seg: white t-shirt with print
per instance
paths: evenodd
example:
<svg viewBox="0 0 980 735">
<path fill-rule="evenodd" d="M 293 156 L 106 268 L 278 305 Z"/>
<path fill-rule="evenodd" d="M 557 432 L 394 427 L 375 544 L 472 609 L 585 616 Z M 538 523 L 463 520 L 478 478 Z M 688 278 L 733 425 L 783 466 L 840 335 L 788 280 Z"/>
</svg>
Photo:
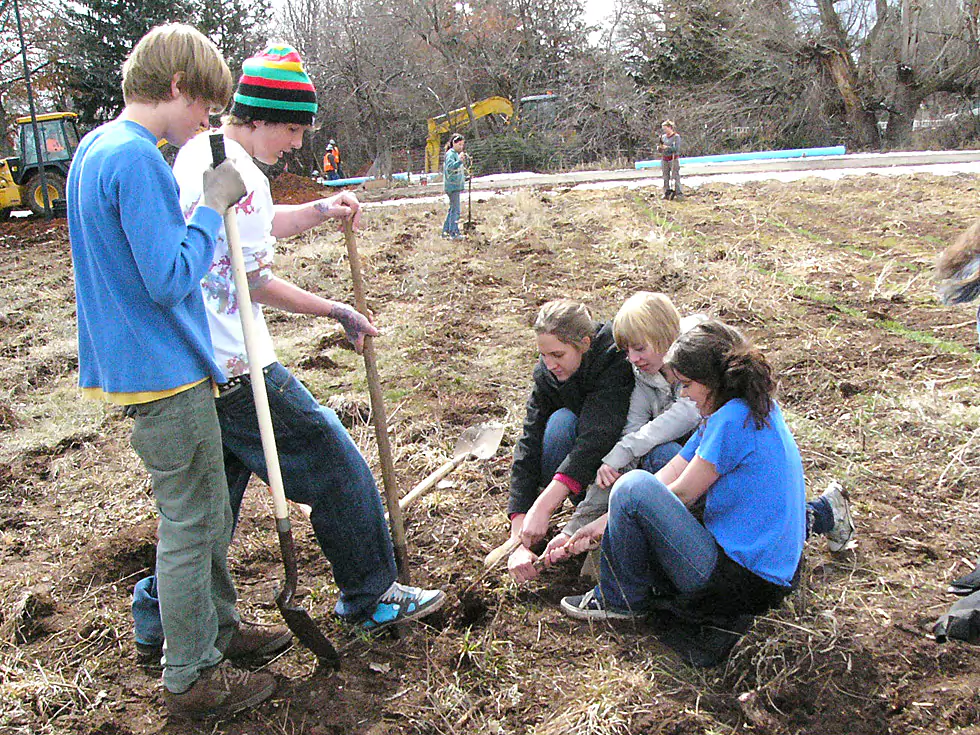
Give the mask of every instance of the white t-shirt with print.
<svg viewBox="0 0 980 735">
<path fill-rule="evenodd" d="M 226 156 L 233 161 L 245 184 L 246 194 L 235 206 L 242 250 L 251 288 L 255 289 L 271 280 L 275 238 L 272 234 L 274 207 L 268 179 L 241 145 L 225 137 Z M 230 255 L 224 225 L 221 226 L 210 270 L 201 282 L 216 360 L 228 378 L 248 373 L 248 363 L 243 330 L 241 325 Z M 184 217 L 188 220 L 202 197 L 204 171 L 211 165 L 212 157 L 207 132 L 198 135 L 181 148 L 174 165 L 174 173 L 180 189 L 180 201 Z M 260 304 L 252 301 L 259 364 L 264 368 L 277 360 Z"/>
</svg>

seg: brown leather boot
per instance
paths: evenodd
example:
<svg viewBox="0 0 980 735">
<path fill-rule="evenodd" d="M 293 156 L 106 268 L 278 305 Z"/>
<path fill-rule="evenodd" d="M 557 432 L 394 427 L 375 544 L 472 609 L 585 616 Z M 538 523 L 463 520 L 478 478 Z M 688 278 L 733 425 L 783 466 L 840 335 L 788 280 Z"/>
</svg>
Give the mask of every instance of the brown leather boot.
<svg viewBox="0 0 980 735">
<path fill-rule="evenodd" d="M 235 668 L 226 661 L 215 667 L 205 670 L 188 691 L 176 694 L 165 689 L 165 703 L 170 716 L 188 719 L 200 719 L 229 716 L 244 709 L 253 707 L 271 696 L 276 688 L 276 681 L 272 675 L 264 672 L 248 672 Z"/>
<path fill-rule="evenodd" d="M 265 625 L 253 623 L 243 622 L 235 632 L 224 653 L 226 659 L 236 660 L 251 659 L 266 659 L 274 657 L 289 647 L 292 641 L 292 634 L 286 626 L 276 625 Z"/>
</svg>

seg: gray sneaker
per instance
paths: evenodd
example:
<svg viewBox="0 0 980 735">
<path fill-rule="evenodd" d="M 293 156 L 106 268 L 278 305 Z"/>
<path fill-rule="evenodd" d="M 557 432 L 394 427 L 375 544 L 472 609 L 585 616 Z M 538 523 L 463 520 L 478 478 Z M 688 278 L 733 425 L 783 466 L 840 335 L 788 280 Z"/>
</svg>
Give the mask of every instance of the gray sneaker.
<svg viewBox="0 0 980 735">
<path fill-rule="evenodd" d="M 826 535 L 830 551 L 834 553 L 853 548 L 857 544 L 854 538 L 855 528 L 853 521 L 847 494 L 838 481 L 832 481 L 821 497 L 827 500 L 833 512 L 834 524 L 832 528 Z"/>
<path fill-rule="evenodd" d="M 648 612 L 635 612 L 627 610 L 619 610 L 605 607 L 603 602 L 592 589 L 582 595 L 564 597 L 561 601 L 561 610 L 568 616 L 577 620 L 640 620 L 647 616 Z"/>
<path fill-rule="evenodd" d="M 242 710 L 253 707 L 271 696 L 277 687 L 273 675 L 262 672 L 249 672 L 234 668 L 229 662 L 225 661 L 215 667 L 205 670 L 188 691 L 176 694 L 165 689 L 164 698 L 169 715 L 173 717 L 191 719 L 221 718 L 230 716 Z"/>
</svg>

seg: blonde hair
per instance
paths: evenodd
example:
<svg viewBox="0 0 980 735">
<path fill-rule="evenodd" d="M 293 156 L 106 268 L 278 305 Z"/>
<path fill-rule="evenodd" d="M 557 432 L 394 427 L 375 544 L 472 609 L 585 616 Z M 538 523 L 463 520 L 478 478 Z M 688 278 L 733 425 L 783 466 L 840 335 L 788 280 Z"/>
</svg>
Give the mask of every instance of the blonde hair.
<svg viewBox="0 0 980 735">
<path fill-rule="evenodd" d="M 669 127 L 676 130 L 676 126 L 673 120 L 668 119 L 664 121 L 663 121 L 661 125 L 662 129 L 664 127 Z"/>
<path fill-rule="evenodd" d="M 613 322 L 613 336 L 618 347 L 624 350 L 631 346 L 648 345 L 657 352 L 665 353 L 680 334 L 680 315 L 668 296 L 662 293 L 641 291 L 629 297 L 619 310 Z"/>
<path fill-rule="evenodd" d="M 560 299 L 543 304 L 539 311 L 533 327 L 536 334 L 551 334 L 559 340 L 564 343 L 576 346 L 580 345 L 586 337 L 592 338 L 595 327 L 594 323 L 588 310 L 583 304 L 569 299 Z"/>
<path fill-rule="evenodd" d="M 225 107 L 231 97 L 234 85 L 231 73 L 216 45 L 193 27 L 185 24 L 173 23 L 155 27 L 138 42 L 122 66 L 124 100 L 128 104 L 134 102 L 152 103 L 172 100 L 171 85 L 176 75 L 180 76 L 177 85 L 180 91 L 190 99 L 209 103 L 215 107 Z"/>
</svg>

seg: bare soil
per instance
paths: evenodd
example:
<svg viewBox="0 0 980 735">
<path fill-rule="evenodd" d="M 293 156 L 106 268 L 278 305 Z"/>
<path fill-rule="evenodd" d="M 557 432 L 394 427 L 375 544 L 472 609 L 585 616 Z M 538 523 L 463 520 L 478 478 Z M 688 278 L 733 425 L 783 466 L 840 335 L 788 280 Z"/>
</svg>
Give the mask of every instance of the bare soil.
<svg viewBox="0 0 980 735">
<path fill-rule="evenodd" d="M 329 569 L 299 511 L 295 511 L 304 603 L 343 653 L 339 672 L 319 671 L 311 654 L 297 646 L 268 666 L 281 683 L 274 700 L 232 720 L 196 727 L 165 719 L 158 675 L 135 665 L 129 606 L 133 585 L 153 568 L 155 515 L 145 473 L 128 444 L 130 424 L 118 411 L 79 398 L 70 253 L 64 224 L 25 220 L 0 225 L 0 649 L 0 733 L 127 735 L 131 733 L 538 733 L 975 733 L 980 716 L 980 662 L 968 646 L 931 640 L 930 624 L 950 603 L 946 583 L 970 568 L 980 546 L 977 514 L 980 418 L 974 309 L 937 305 L 930 276 L 935 255 L 975 217 L 976 177 L 863 177 L 842 180 L 707 186 L 682 201 L 663 202 L 656 191 L 525 191 L 477 205 L 473 236 L 457 243 L 438 238 L 444 208 L 426 203 L 371 211 L 359 236 L 370 304 L 382 333 L 377 345 L 402 494 L 446 460 L 463 428 L 492 418 L 507 425 L 503 447 L 493 460 L 466 463 L 407 514 L 413 582 L 448 590 L 445 609 L 398 637 L 361 637 L 330 619 L 336 592 Z M 516 588 L 499 570 L 483 575 L 481 559 L 504 538 L 509 455 L 520 428 L 535 352 L 528 326 L 539 304 L 562 295 L 584 300 L 599 318 L 611 318 L 626 296 L 639 289 L 667 291 L 684 312 L 705 311 L 743 328 L 763 346 L 781 377 L 780 398 L 800 445 L 812 495 L 837 477 L 851 493 L 860 536 L 856 552 L 832 558 L 821 539 L 810 540 L 804 586 L 782 608 L 756 621 L 726 664 L 706 671 L 685 666 L 645 625 L 580 625 L 559 613 L 559 598 L 589 588 L 574 563 L 549 571 L 535 584 Z M 335 323 L 276 314 L 269 318 L 281 359 L 342 416 L 373 467 L 378 468 L 361 359 L 343 346 Z M 269 499 L 257 482 L 248 495 L 231 554 L 243 611 L 252 620 L 277 621 L 274 597 L 281 571 Z M 324 228 L 280 243 L 278 273 L 318 293 L 353 301 L 341 235 Z"/>
</svg>

